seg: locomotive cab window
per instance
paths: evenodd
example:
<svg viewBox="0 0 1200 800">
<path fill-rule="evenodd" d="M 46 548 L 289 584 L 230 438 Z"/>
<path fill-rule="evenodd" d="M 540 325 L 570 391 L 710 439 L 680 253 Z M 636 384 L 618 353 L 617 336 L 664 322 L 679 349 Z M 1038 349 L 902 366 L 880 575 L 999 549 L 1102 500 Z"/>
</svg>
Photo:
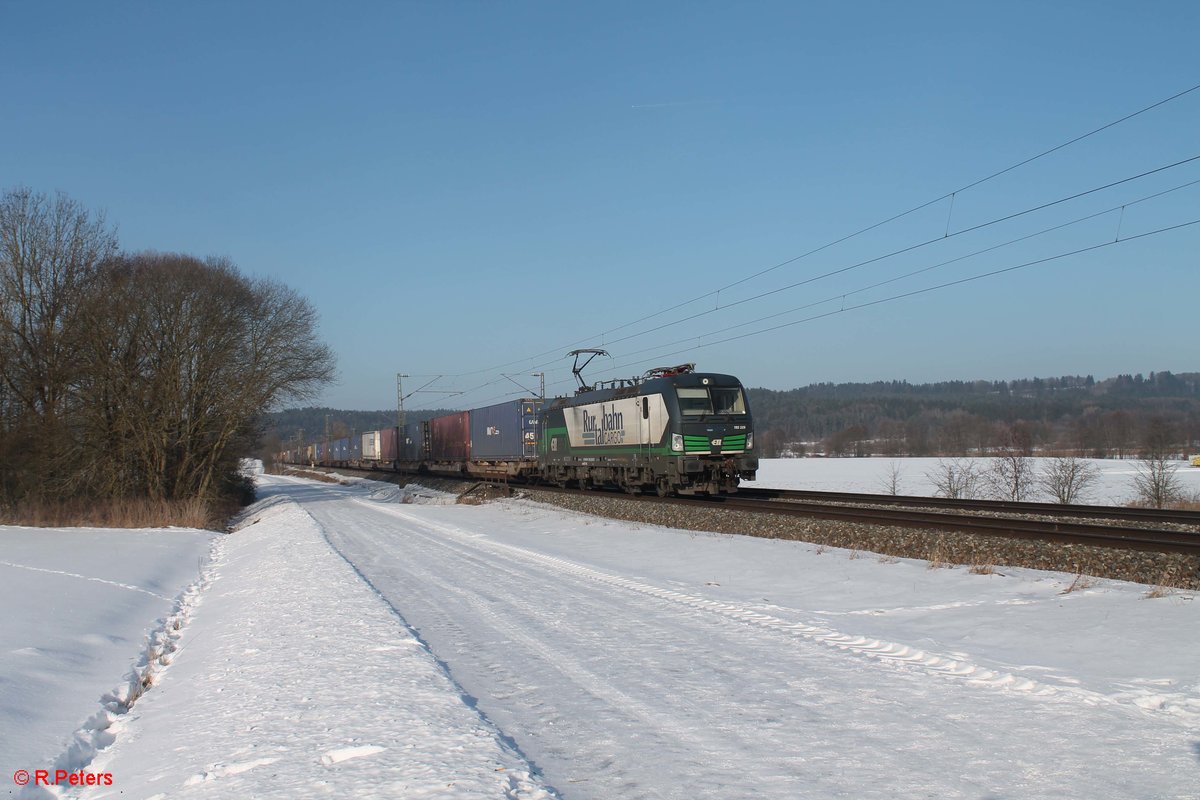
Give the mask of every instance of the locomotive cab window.
<svg viewBox="0 0 1200 800">
<path fill-rule="evenodd" d="M 678 387 L 677 392 L 681 414 L 685 416 L 698 416 L 712 413 L 712 407 L 708 391 L 704 388 L 690 388 Z"/>
<path fill-rule="evenodd" d="M 747 412 L 744 397 L 740 388 L 736 387 L 690 388 L 678 387 L 677 392 L 681 414 L 685 416 L 698 416 L 711 414 L 728 415 L 743 415 Z"/>
<path fill-rule="evenodd" d="M 736 387 L 724 388 L 715 387 L 711 389 L 712 403 L 716 414 L 746 414 L 746 406 L 741 389 Z"/>
</svg>

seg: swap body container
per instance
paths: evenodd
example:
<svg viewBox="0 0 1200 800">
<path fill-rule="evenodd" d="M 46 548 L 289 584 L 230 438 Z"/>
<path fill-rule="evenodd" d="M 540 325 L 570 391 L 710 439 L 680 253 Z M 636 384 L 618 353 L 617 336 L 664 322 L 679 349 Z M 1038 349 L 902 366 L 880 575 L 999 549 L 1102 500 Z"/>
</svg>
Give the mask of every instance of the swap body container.
<svg viewBox="0 0 1200 800">
<path fill-rule="evenodd" d="M 472 460 L 511 460 L 536 457 L 538 442 L 538 422 L 542 401 L 537 399 L 521 399 L 470 411 L 470 451 Z"/>
<path fill-rule="evenodd" d="M 363 460 L 378 460 L 380 449 L 380 435 L 379 431 L 372 431 L 361 434 L 361 452 Z"/>
<path fill-rule="evenodd" d="M 397 428 L 393 427 L 364 433 L 361 438 L 361 456 L 363 460 L 371 460 L 392 461 L 397 460 L 397 447 L 398 441 Z"/>
<path fill-rule="evenodd" d="M 465 411 L 429 420 L 430 460 L 441 461 L 466 462 L 470 457 L 470 433 L 469 412 Z"/>
<path fill-rule="evenodd" d="M 380 459 L 384 461 L 393 461 L 397 460 L 399 456 L 398 445 L 399 439 L 397 427 L 391 427 L 380 431 L 381 436 L 380 441 Z"/>
<path fill-rule="evenodd" d="M 425 460 L 428 456 L 427 449 L 427 422 L 413 422 L 405 425 L 400 445 L 401 460 L 411 462 L 417 462 Z"/>
</svg>

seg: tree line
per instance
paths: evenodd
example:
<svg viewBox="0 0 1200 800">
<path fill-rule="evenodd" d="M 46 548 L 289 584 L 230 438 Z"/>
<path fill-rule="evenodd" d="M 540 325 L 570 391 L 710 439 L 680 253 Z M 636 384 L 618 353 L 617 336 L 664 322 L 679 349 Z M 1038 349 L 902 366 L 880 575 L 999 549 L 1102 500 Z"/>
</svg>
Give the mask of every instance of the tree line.
<svg viewBox="0 0 1200 800">
<path fill-rule="evenodd" d="M 749 389 L 759 445 L 766 455 L 821 453 L 829 455 L 948 456 L 976 455 L 1012 449 L 1028 454 L 1037 451 L 1101 458 L 1139 456 L 1148 451 L 1200 452 L 1200 373 L 1155 372 L 1097 380 L 1088 375 L 1006 381 L 955 381 L 915 385 L 903 381 L 813 385 L 788 391 Z"/>
<path fill-rule="evenodd" d="M 317 314 L 311 303 L 278 281 L 244 276 L 230 260 L 175 253 L 123 252 L 103 213 L 91 211 L 61 192 L 50 196 L 21 186 L 0 196 L 0 509 L 11 509 L 25 502 L 70 498 L 103 499 L 142 497 L 154 500 L 217 499 L 245 491 L 238 477 L 238 457 L 255 452 L 266 412 L 282 402 L 309 397 L 334 376 L 333 352 L 316 338 Z"/>
</svg>

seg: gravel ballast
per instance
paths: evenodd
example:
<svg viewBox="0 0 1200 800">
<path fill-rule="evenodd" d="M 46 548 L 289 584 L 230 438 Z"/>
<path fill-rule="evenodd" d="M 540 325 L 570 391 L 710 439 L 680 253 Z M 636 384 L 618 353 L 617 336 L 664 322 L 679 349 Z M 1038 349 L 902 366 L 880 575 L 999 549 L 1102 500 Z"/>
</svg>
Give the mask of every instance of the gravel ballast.
<svg viewBox="0 0 1200 800">
<path fill-rule="evenodd" d="M 621 494 L 605 492 L 563 493 L 528 487 L 514 488 L 517 495 L 572 511 L 626 521 L 683 529 L 804 541 L 819 545 L 889 556 L 927 560 L 933 567 L 962 565 L 985 572 L 1002 566 L 1048 570 L 1143 583 L 1151 586 L 1200 590 L 1200 556 L 1098 547 L 948 531 L 938 531 L 800 517 L 703 506 L 638 501 Z M 413 483 L 461 495 L 464 502 L 479 502 L 510 495 L 507 487 L 459 479 L 344 470 L 340 472 L 401 484 Z"/>
</svg>

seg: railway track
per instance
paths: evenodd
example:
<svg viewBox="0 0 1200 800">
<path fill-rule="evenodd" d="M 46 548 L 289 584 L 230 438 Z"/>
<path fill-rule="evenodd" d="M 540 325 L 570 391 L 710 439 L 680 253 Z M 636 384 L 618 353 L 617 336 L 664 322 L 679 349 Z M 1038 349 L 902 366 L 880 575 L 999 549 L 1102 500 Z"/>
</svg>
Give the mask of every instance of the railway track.
<svg viewBox="0 0 1200 800">
<path fill-rule="evenodd" d="M 1112 507 L 942 499 L 938 498 L 746 488 L 733 495 L 661 498 L 651 495 L 635 495 L 603 490 L 587 490 L 540 485 L 525 488 L 548 493 L 603 496 L 638 503 L 655 503 L 741 511 L 750 514 L 771 514 L 915 529 L 936 530 L 1109 548 L 1200 556 L 1200 533 L 1152 527 L 1164 523 L 1200 526 L 1200 513 Z M 1104 519 L 1108 524 L 1085 522 L 1085 518 Z M 435 476 L 454 479 L 454 475 Z"/>
<path fill-rule="evenodd" d="M 803 498 L 790 494 L 787 499 L 747 496 L 738 495 L 661 498 L 644 495 L 613 495 L 633 502 L 662 503 L 742 511 L 752 514 L 771 514 L 832 520 L 842 522 L 955 532 L 1132 550 L 1200 555 L 1200 533 L 1148 527 L 1144 520 L 1135 516 L 1126 521 L 1113 513 L 1132 509 L 1114 508 L 1104 516 L 1111 524 L 1090 523 L 1074 519 L 1043 520 L 1020 515 L 1029 514 L 1019 506 L 1044 504 L 1018 504 L 1016 509 L 1005 503 L 994 503 L 984 507 L 996 516 L 979 516 L 980 508 L 932 510 L 925 508 L 855 506 L 842 499 L 837 501 Z M 537 491 L 577 494 L 579 489 L 538 486 Z"/>
<path fill-rule="evenodd" d="M 1018 514 L 1060 518 L 1085 519 L 1103 519 L 1134 522 L 1177 524 L 1200 527 L 1200 512 L 1179 510 L 1127 507 L 963 499 L 914 496 L 740 487 L 738 497 L 761 500 L 809 501 L 826 503 L 935 509 L 1004 514 Z"/>
</svg>

